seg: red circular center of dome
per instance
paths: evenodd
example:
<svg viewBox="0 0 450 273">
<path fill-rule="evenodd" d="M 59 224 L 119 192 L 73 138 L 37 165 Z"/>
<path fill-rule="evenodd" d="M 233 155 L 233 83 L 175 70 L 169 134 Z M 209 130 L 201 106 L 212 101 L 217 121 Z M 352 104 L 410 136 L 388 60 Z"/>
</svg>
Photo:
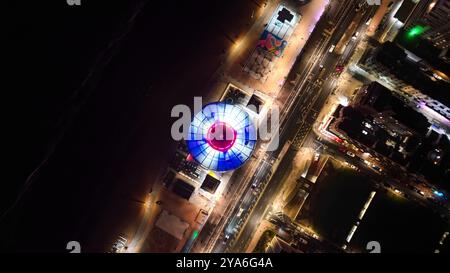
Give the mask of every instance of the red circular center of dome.
<svg viewBox="0 0 450 273">
<path fill-rule="evenodd" d="M 216 122 L 209 128 L 207 133 L 206 140 L 209 145 L 214 149 L 220 151 L 226 151 L 232 147 L 236 139 L 236 132 L 231 126 L 224 122 Z"/>
</svg>

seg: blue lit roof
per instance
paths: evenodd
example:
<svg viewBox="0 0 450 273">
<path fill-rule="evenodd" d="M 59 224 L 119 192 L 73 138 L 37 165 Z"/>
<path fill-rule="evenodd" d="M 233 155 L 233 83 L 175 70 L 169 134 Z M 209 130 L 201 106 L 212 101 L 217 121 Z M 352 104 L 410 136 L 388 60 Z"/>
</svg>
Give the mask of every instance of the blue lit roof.
<svg viewBox="0 0 450 273">
<path fill-rule="evenodd" d="M 195 115 L 190 125 L 187 143 L 188 148 L 193 158 L 205 168 L 216 171 L 226 171 L 238 168 L 251 156 L 256 142 L 256 133 L 254 125 L 247 112 L 242 107 L 220 102 L 208 104 L 202 108 L 204 109 Z M 221 125 L 227 131 L 233 132 L 230 139 L 216 141 L 211 138 L 211 130 Z"/>
</svg>

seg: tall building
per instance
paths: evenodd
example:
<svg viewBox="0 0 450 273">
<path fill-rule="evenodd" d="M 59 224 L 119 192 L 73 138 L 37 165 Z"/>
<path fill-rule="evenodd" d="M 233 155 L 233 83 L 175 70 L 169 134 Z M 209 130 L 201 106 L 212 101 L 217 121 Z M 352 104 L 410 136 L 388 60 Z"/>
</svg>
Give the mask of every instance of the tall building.
<svg viewBox="0 0 450 273">
<path fill-rule="evenodd" d="M 421 32 L 423 31 L 422 37 L 428 40 L 436 47 L 442 49 L 450 48 L 450 0 L 422 0 L 417 2 L 405 23 L 405 29 L 410 30 L 419 27 Z M 407 2 L 412 0 L 403 0 Z"/>
<path fill-rule="evenodd" d="M 435 132 L 426 118 L 412 108 L 404 104 L 404 100 L 377 82 L 372 83 L 362 87 L 357 93 L 353 102 L 349 106 L 341 108 L 334 122 L 330 124 L 330 131 L 349 141 L 363 145 L 365 150 L 378 157 L 388 159 L 410 172 L 419 174 L 427 178 L 429 182 L 444 185 L 448 189 L 448 179 L 450 163 L 449 159 L 450 153 L 450 140 Z"/>
<path fill-rule="evenodd" d="M 429 29 L 424 33 L 424 37 L 432 42 L 434 46 L 443 49 L 449 48 L 450 44 L 450 0 L 441 0 L 432 3 L 430 11 L 424 16 L 423 21 Z"/>
<path fill-rule="evenodd" d="M 448 76 L 432 67 L 422 60 L 413 54 L 405 50 L 390 42 L 387 42 L 382 45 L 369 47 L 360 60 L 358 66 L 403 99 L 403 101 L 413 107 L 419 112 L 426 116 L 431 123 L 441 129 L 442 133 L 450 137 L 450 108 L 447 106 L 450 105 L 448 90 L 450 90 Z"/>
<path fill-rule="evenodd" d="M 423 18 L 429 9 L 430 5 L 432 6 L 432 3 L 436 1 L 437 0 L 403 0 L 405 1 L 401 4 L 408 7 L 408 9 L 404 12 L 407 12 L 405 19 L 403 21 L 405 28 L 409 28 L 415 24 L 422 18 Z"/>
</svg>

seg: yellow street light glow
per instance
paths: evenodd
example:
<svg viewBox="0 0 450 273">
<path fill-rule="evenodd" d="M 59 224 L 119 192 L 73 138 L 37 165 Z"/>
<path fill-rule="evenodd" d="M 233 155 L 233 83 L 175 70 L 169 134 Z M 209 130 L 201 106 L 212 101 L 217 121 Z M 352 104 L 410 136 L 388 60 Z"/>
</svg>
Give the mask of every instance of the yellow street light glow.
<svg viewBox="0 0 450 273">
<path fill-rule="evenodd" d="M 436 1 L 435 1 L 431 3 L 428 8 L 427 12 L 429 12 L 435 7 Z"/>
</svg>

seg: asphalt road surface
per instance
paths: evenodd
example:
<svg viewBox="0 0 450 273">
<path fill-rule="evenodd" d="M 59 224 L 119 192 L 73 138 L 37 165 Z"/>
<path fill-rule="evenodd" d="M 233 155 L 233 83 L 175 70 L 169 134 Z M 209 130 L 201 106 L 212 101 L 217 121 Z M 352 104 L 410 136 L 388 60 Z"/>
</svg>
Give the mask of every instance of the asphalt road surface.
<svg viewBox="0 0 450 273">
<path fill-rule="evenodd" d="M 328 82 L 334 80 L 329 76 L 334 72 L 334 68 L 339 61 L 347 61 L 341 59 L 333 53 L 328 52 L 330 46 L 338 41 L 349 25 L 358 14 L 350 4 L 344 8 L 344 20 L 339 20 L 336 28 L 329 39 L 324 39 L 323 32 L 321 32 L 328 22 L 319 22 L 315 31 L 308 42 L 310 46 L 306 47 L 300 59 L 305 59 L 309 60 L 300 68 L 300 78 L 307 79 L 295 87 L 299 92 L 293 103 L 293 108 L 291 108 L 281 132 L 281 146 L 288 140 L 293 139 L 293 147 L 298 148 L 302 146 L 304 140 L 310 131 L 319 111 L 332 91 L 333 85 Z M 242 229 L 238 235 L 237 239 L 233 241 L 232 247 L 226 249 L 231 252 L 241 252 L 245 250 L 264 214 L 273 201 L 278 192 L 277 190 L 282 182 L 282 177 L 292 159 L 295 154 L 294 150 L 289 150 L 286 155 L 282 160 L 277 170 L 256 204 Z M 217 244 L 219 251 L 224 249 L 224 245 L 222 242 Z M 366 14 L 373 14 L 374 8 L 366 7 L 369 11 Z M 305 69 L 302 71 L 301 68 L 305 67 L 313 63 L 309 70 Z M 345 54 L 344 58 L 349 58 L 351 54 Z M 360 24 L 366 22 L 361 19 Z"/>
</svg>

